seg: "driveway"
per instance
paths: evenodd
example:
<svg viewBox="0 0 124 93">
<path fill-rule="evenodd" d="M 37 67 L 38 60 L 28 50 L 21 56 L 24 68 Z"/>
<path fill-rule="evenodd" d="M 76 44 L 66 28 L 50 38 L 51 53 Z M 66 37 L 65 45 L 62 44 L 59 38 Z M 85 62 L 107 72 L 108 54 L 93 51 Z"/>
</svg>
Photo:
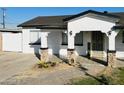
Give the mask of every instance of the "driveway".
<svg viewBox="0 0 124 93">
<path fill-rule="evenodd" d="M 0 82 L 1 82 L 9 78 L 14 75 L 24 71 L 24 70 L 29 69 L 34 63 L 35 65 L 37 61 L 38 62 L 37 56 L 36 58 L 35 55 L 29 54 L 18 53 L 8 52 L 3 52 L 1 53 L 0 54 Z"/>
</svg>

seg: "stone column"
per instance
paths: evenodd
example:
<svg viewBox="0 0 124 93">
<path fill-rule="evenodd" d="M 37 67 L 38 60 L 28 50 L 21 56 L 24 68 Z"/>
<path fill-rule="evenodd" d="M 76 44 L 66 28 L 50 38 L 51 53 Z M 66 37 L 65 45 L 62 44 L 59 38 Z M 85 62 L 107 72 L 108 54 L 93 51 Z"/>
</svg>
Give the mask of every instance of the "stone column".
<svg viewBox="0 0 124 93">
<path fill-rule="evenodd" d="M 76 63 L 76 58 L 74 46 L 74 40 L 75 34 L 71 31 L 69 31 L 68 34 L 68 43 L 67 56 L 68 63 L 71 65 Z"/>
<path fill-rule="evenodd" d="M 118 33 L 114 31 L 110 31 L 112 32 L 109 32 L 108 39 L 109 43 L 108 41 L 108 47 L 109 49 L 107 51 L 107 57 L 108 67 L 111 67 L 112 68 L 116 66 L 116 55 L 115 42 L 115 38 L 117 34 Z"/>
<path fill-rule="evenodd" d="M 48 39 L 48 32 L 41 32 L 41 57 L 40 58 L 42 62 L 48 62 L 49 60 L 48 47 L 47 41 Z"/>
</svg>

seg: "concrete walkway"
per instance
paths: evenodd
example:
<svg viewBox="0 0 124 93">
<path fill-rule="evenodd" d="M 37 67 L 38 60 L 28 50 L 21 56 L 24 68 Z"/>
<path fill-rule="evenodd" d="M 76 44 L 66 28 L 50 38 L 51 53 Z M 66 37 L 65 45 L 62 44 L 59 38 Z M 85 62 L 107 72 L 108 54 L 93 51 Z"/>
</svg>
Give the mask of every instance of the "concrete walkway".
<svg viewBox="0 0 124 93">
<path fill-rule="evenodd" d="M 64 63 L 63 62 L 63 61 L 55 56 L 51 57 L 51 60 L 59 62 L 61 62 L 60 64 L 53 68 L 41 69 L 36 68 L 36 62 L 38 62 L 37 56 L 29 54 L 17 53 L 3 52 L 5 53 L 0 54 L 0 84 L 9 85 L 45 85 L 61 85 L 70 83 L 70 80 L 73 79 L 81 77 L 87 77 L 86 73 L 87 73 L 92 76 L 94 76 L 99 73 L 103 70 L 104 70 L 105 67 L 106 66 L 99 62 L 94 61 L 96 60 L 91 60 L 84 57 L 79 57 L 78 56 L 77 61 L 79 65 L 75 67 L 73 66 L 69 66 L 68 64 Z M 124 66 L 124 61 L 120 60 L 119 59 L 120 64 Z M 104 62 L 103 60 L 102 62 Z"/>
</svg>

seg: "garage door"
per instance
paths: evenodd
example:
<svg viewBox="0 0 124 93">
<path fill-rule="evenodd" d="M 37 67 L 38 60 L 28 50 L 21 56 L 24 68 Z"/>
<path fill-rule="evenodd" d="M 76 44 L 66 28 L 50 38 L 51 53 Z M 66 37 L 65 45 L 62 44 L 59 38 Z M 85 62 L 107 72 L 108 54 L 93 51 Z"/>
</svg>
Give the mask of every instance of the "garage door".
<svg viewBox="0 0 124 93">
<path fill-rule="evenodd" d="M 22 50 L 22 33 L 14 33 L 10 32 L 6 32 L 2 34 L 3 46 L 3 51 L 8 51 L 21 52 Z"/>
</svg>

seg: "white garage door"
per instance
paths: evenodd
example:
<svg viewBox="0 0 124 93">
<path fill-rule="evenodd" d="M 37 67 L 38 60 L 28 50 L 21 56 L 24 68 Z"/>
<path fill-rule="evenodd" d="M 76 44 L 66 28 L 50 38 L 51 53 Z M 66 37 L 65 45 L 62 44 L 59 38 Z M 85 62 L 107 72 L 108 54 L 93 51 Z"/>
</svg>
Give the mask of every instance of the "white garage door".
<svg viewBox="0 0 124 93">
<path fill-rule="evenodd" d="M 18 52 L 22 51 L 22 33 L 14 33 L 10 32 L 6 32 L 2 34 L 3 46 L 3 51 L 11 51 Z"/>
</svg>

